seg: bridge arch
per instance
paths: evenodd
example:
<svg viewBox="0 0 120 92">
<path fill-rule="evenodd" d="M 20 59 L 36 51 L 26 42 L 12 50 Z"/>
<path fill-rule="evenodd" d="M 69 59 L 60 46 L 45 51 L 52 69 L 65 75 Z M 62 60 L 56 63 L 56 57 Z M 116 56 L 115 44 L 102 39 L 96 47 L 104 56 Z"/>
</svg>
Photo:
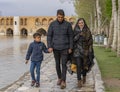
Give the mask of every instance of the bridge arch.
<svg viewBox="0 0 120 92">
<path fill-rule="evenodd" d="M 20 32 L 20 35 L 23 36 L 27 36 L 28 34 L 28 30 L 26 28 L 22 28 Z"/>
<path fill-rule="evenodd" d="M 40 33 L 42 35 L 46 36 L 47 34 L 46 30 L 42 28 L 38 29 L 36 32 Z"/>
<path fill-rule="evenodd" d="M 48 23 L 47 24 L 47 20 L 48 19 L 44 18 L 42 20 L 42 25 L 47 25 Z"/>
<path fill-rule="evenodd" d="M 13 30 L 14 29 L 8 28 L 6 32 L 6 35 L 9 36 L 13 36 Z"/>
<path fill-rule="evenodd" d="M 40 19 L 38 18 L 35 19 L 35 24 L 36 26 L 40 25 Z"/>
<path fill-rule="evenodd" d="M 9 18 L 7 18 L 6 21 L 6 25 L 9 25 Z"/>
<path fill-rule="evenodd" d="M 69 18 L 69 22 L 72 24 L 74 24 L 74 18 Z"/>
<path fill-rule="evenodd" d="M 54 19 L 52 18 L 50 18 L 48 22 L 49 25 Z"/>
<path fill-rule="evenodd" d="M 4 25 L 4 18 L 2 18 L 0 22 L 2 22 L 0 24 L 3 25 Z"/>
</svg>

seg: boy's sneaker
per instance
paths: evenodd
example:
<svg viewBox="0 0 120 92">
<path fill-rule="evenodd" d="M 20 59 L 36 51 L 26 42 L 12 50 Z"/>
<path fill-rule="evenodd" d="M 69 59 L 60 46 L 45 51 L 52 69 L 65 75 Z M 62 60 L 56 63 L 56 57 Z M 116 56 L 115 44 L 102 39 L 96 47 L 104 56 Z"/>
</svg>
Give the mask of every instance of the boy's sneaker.
<svg viewBox="0 0 120 92">
<path fill-rule="evenodd" d="M 36 82 L 36 87 L 40 87 L 40 83 Z"/>
<path fill-rule="evenodd" d="M 31 86 L 34 86 L 36 82 L 34 79 L 31 83 Z"/>
</svg>

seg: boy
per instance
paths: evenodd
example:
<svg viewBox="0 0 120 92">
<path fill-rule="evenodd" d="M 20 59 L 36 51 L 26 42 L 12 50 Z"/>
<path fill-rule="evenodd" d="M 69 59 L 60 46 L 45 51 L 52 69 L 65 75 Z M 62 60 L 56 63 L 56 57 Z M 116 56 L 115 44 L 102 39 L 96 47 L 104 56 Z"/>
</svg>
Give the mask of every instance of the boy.
<svg viewBox="0 0 120 92">
<path fill-rule="evenodd" d="M 41 35 L 38 33 L 34 33 L 33 38 L 34 38 L 34 42 L 30 43 L 26 56 L 26 62 L 25 63 L 27 64 L 31 56 L 31 61 L 30 70 L 32 81 L 31 86 L 35 86 L 34 85 L 37 87 L 40 87 L 40 67 L 43 60 L 43 52 L 42 51 L 46 52 L 44 53 L 49 53 L 48 49 L 47 49 L 45 44 L 42 42 L 41 41 Z M 37 75 L 35 80 L 35 76 L 34 71 L 36 67 L 36 73 Z"/>
</svg>

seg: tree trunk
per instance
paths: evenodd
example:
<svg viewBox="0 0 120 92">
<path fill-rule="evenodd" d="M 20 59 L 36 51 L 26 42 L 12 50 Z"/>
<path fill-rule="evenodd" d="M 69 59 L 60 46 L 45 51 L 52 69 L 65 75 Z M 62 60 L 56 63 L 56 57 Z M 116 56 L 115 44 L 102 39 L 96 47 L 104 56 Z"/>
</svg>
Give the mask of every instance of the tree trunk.
<svg viewBox="0 0 120 92">
<path fill-rule="evenodd" d="M 95 15 L 94 22 L 94 35 L 98 34 L 97 33 L 97 25 L 98 27 L 97 22 L 97 14 L 96 5 L 95 3 L 94 10 L 94 17 Z"/>
<path fill-rule="evenodd" d="M 112 42 L 113 42 L 113 38 L 114 28 L 113 30 L 114 24 L 113 15 L 112 13 L 111 21 L 110 21 L 109 34 L 108 43 L 107 48 L 111 48 Z"/>
<path fill-rule="evenodd" d="M 100 34 L 101 20 L 101 16 L 102 12 L 101 14 L 101 9 L 100 5 L 99 0 L 96 0 L 96 4 L 97 14 L 97 22 L 98 24 L 97 33 Z"/>
<path fill-rule="evenodd" d="M 117 18 L 117 9 L 116 2 L 117 4 L 116 0 L 112 0 L 112 6 L 113 12 L 114 16 L 113 14 L 114 20 L 114 33 L 112 46 L 112 50 L 115 51 L 117 50 L 117 39 L 118 35 L 117 37 L 118 32 L 117 25 L 118 25 Z"/>
<path fill-rule="evenodd" d="M 118 0 L 118 45 L 117 52 L 117 56 L 119 56 L 120 58 L 120 0 Z"/>
</svg>

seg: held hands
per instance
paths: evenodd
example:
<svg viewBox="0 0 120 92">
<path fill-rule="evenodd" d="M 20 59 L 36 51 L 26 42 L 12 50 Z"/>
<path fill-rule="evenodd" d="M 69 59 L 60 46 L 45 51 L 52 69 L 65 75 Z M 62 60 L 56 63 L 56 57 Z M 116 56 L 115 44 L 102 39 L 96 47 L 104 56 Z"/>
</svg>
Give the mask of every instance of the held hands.
<svg viewBox="0 0 120 92">
<path fill-rule="evenodd" d="M 28 64 L 29 60 L 26 60 L 25 64 Z"/>
<path fill-rule="evenodd" d="M 53 52 L 53 48 L 49 48 L 48 51 L 50 53 L 52 53 Z"/>
<path fill-rule="evenodd" d="M 52 53 L 53 52 L 53 48 L 49 48 L 48 51 L 48 52 Z M 68 50 L 69 54 L 72 53 L 72 49 L 70 49 Z"/>
</svg>

